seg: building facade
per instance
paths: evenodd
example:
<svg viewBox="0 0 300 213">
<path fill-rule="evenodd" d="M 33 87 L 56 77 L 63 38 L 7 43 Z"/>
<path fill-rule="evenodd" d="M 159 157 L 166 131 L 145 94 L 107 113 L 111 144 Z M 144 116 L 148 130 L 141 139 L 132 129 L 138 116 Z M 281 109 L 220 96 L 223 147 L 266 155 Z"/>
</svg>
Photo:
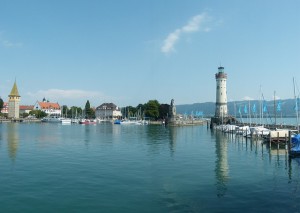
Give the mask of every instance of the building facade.
<svg viewBox="0 0 300 213">
<path fill-rule="evenodd" d="M 96 108 L 95 115 L 97 119 L 104 120 L 111 120 L 118 119 L 122 117 L 122 115 L 121 111 L 119 107 L 112 103 L 104 103 L 102 104 Z"/>
<path fill-rule="evenodd" d="M 6 114 L 7 116 L 8 112 L 8 102 L 4 102 L 3 104 L 3 108 L 1 109 L 1 113 L 4 114 Z"/>
<path fill-rule="evenodd" d="M 32 111 L 34 108 L 34 106 L 32 105 L 20 105 L 20 114 L 23 115 L 21 114 L 25 113 L 29 114 L 31 110 Z"/>
<path fill-rule="evenodd" d="M 17 118 L 18 120 L 19 116 L 20 98 L 21 96 L 19 94 L 17 86 L 16 81 L 15 81 L 12 89 L 8 97 L 9 97 L 8 106 L 8 118 Z"/>
<path fill-rule="evenodd" d="M 57 103 L 50 102 L 45 100 L 45 97 L 42 102 L 37 101 L 35 105 L 34 106 L 34 110 L 40 110 L 46 113 L 50 116 L 52 115 L 55 116 L 61 116 L 61 108 L 59 104 Z"/>
</svg>

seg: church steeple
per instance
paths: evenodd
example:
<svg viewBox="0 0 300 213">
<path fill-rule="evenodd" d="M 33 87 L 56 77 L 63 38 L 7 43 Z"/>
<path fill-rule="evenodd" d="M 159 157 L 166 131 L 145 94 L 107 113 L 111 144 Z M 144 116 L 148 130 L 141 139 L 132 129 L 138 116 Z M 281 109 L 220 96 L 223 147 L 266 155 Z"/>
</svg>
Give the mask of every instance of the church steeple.
<svg viewBox="0 0 300 213">
<path fill-rule="evenodd" d="M 15 81 L 13 87 L 9 95 L 9 97 L 20 97 L 17 86 L 16 81 L 15 79 Z"/>
</svg>

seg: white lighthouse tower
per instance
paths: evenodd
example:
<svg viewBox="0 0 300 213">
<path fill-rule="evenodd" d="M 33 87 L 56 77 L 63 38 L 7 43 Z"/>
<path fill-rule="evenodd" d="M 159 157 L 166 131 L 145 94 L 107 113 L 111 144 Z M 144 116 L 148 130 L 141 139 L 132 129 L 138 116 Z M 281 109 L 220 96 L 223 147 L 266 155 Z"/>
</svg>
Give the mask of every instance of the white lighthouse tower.
<svg viewBox="0 0 300 213">
<path fill-rule="evenodd" d="M 216 82 L 216 105 L 215 116 L 216 118 L 220 118 L 222 119 L 227 117 L 228 116 L 227 101 L 227 89 L 226 87 L 227 75 L 224 71 L 224 67 L 218 67 L 218 73 L 215 74 Z"/>
</svg>

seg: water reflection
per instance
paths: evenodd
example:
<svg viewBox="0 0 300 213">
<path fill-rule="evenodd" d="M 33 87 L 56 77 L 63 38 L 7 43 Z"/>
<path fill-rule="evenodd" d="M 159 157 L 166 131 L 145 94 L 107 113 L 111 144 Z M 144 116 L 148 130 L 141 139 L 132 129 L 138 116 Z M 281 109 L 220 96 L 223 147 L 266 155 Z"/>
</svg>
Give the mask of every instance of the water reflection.
<svg viewBox="0 0 300 213">
<path fill-rule="evenodd" d="M 169 146 L 171 154 L 172 155 L 175 151 L 176 146 L 177 132 L 177 127 L 169 127 Z"/>
<path fill-rule="evenodd" d="M 171 152 L 171 155 L 174 151 L 176 132 L 176 128 L 169 128 L 164 126 L 158 125 L 150 125 L 148 126 L 140 127 L 139 130 L 141 127 L 142 134 L 140 140 L 145 140 L 151 153 L 158 154 L 162 151 L 161 150 L 165 148 L 168 144 L 169 142 L 169 148 Z M 168 138 L 170 140 L 165 140 Z"/>
<path fill-rule="evenodd" d="M 227 184 L 229 177 L 229 168 L 227 152 L 228 152 L 227 148 L 228 138 L 224 134 L 220 132 L 216 132 L 215 134 L 216 140 L 215 146 L 216 150 L 216 154 L 215 169 L 216 178 L 217 196 L 221 197 L 225 195 L 227 190 Z"/>
<path fill-rule="evenodd" d="M 7 124 L 7 134 L 8 152 L 9 156 L 13 162 L 14 161 L 15 161 L 17 153 L 19 142 L 19 137 L 18 130 L 19 124 L 15 123 L 11 123 Z"/>
</svg>

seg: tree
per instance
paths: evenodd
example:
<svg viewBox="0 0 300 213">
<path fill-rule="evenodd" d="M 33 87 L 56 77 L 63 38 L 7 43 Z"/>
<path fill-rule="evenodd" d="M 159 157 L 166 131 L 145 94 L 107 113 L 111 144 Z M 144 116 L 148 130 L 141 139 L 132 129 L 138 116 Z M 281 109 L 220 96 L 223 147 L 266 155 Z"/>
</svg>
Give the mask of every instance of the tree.
<svg viewBox="0 0 300 213">
<path fill-rule="evenodd" d="M 21 117 L 25 118 L 29 116 L 29 114 L 25 112 L 21 114 Z"/>
<path fill-rule="evenodd" d="M 1 97 L 0 99 L 0 113 L 2 111 L 4 103 Z"/>
<path fill-rule="evenodd" d="M 90 103 L 88 99 L 85 106 L 85 117 L 88 118 L 95 118 L 95 111 L 90 107 Z"/>
<path fill-rule="evenodd" d="M 42 118 L 47 116 L 47 113 L 43 112 L 45 111 L 37 110 L 33 110 L 29 112 L 29 115 L 33 115 L 37 118 Z"/>
<path fill-rule="evenodd" d="M 169 109 L 170 105 L 168 104 L 161 104 L 159 108 L 159 118 L 162 119 L 166 118 L 168 117 Z"/>
<path fill-rule="evenodd" d="M 72 106 L 68 111 L 68 117 L 75 118 L 81 117 L 83 109 L 82 111 L 81 107 Z"/>
<path fill-rule="evenodd" d="M 159 116 L 159 109 L 160 105 L 158 101 L 156 100 L 149 100 L 145 105 L 145 116 L 148 117 L 149 117 L 154 120 L 157 120 Z"/>
<path fill-rule="evenodd" d="M 68 114 L 68 107 L 65 105 L 63 105 L 62 108 L 62 117 L 63 117 L 67 116 L 68 118 L 67 112 Z"/>
</svg>

